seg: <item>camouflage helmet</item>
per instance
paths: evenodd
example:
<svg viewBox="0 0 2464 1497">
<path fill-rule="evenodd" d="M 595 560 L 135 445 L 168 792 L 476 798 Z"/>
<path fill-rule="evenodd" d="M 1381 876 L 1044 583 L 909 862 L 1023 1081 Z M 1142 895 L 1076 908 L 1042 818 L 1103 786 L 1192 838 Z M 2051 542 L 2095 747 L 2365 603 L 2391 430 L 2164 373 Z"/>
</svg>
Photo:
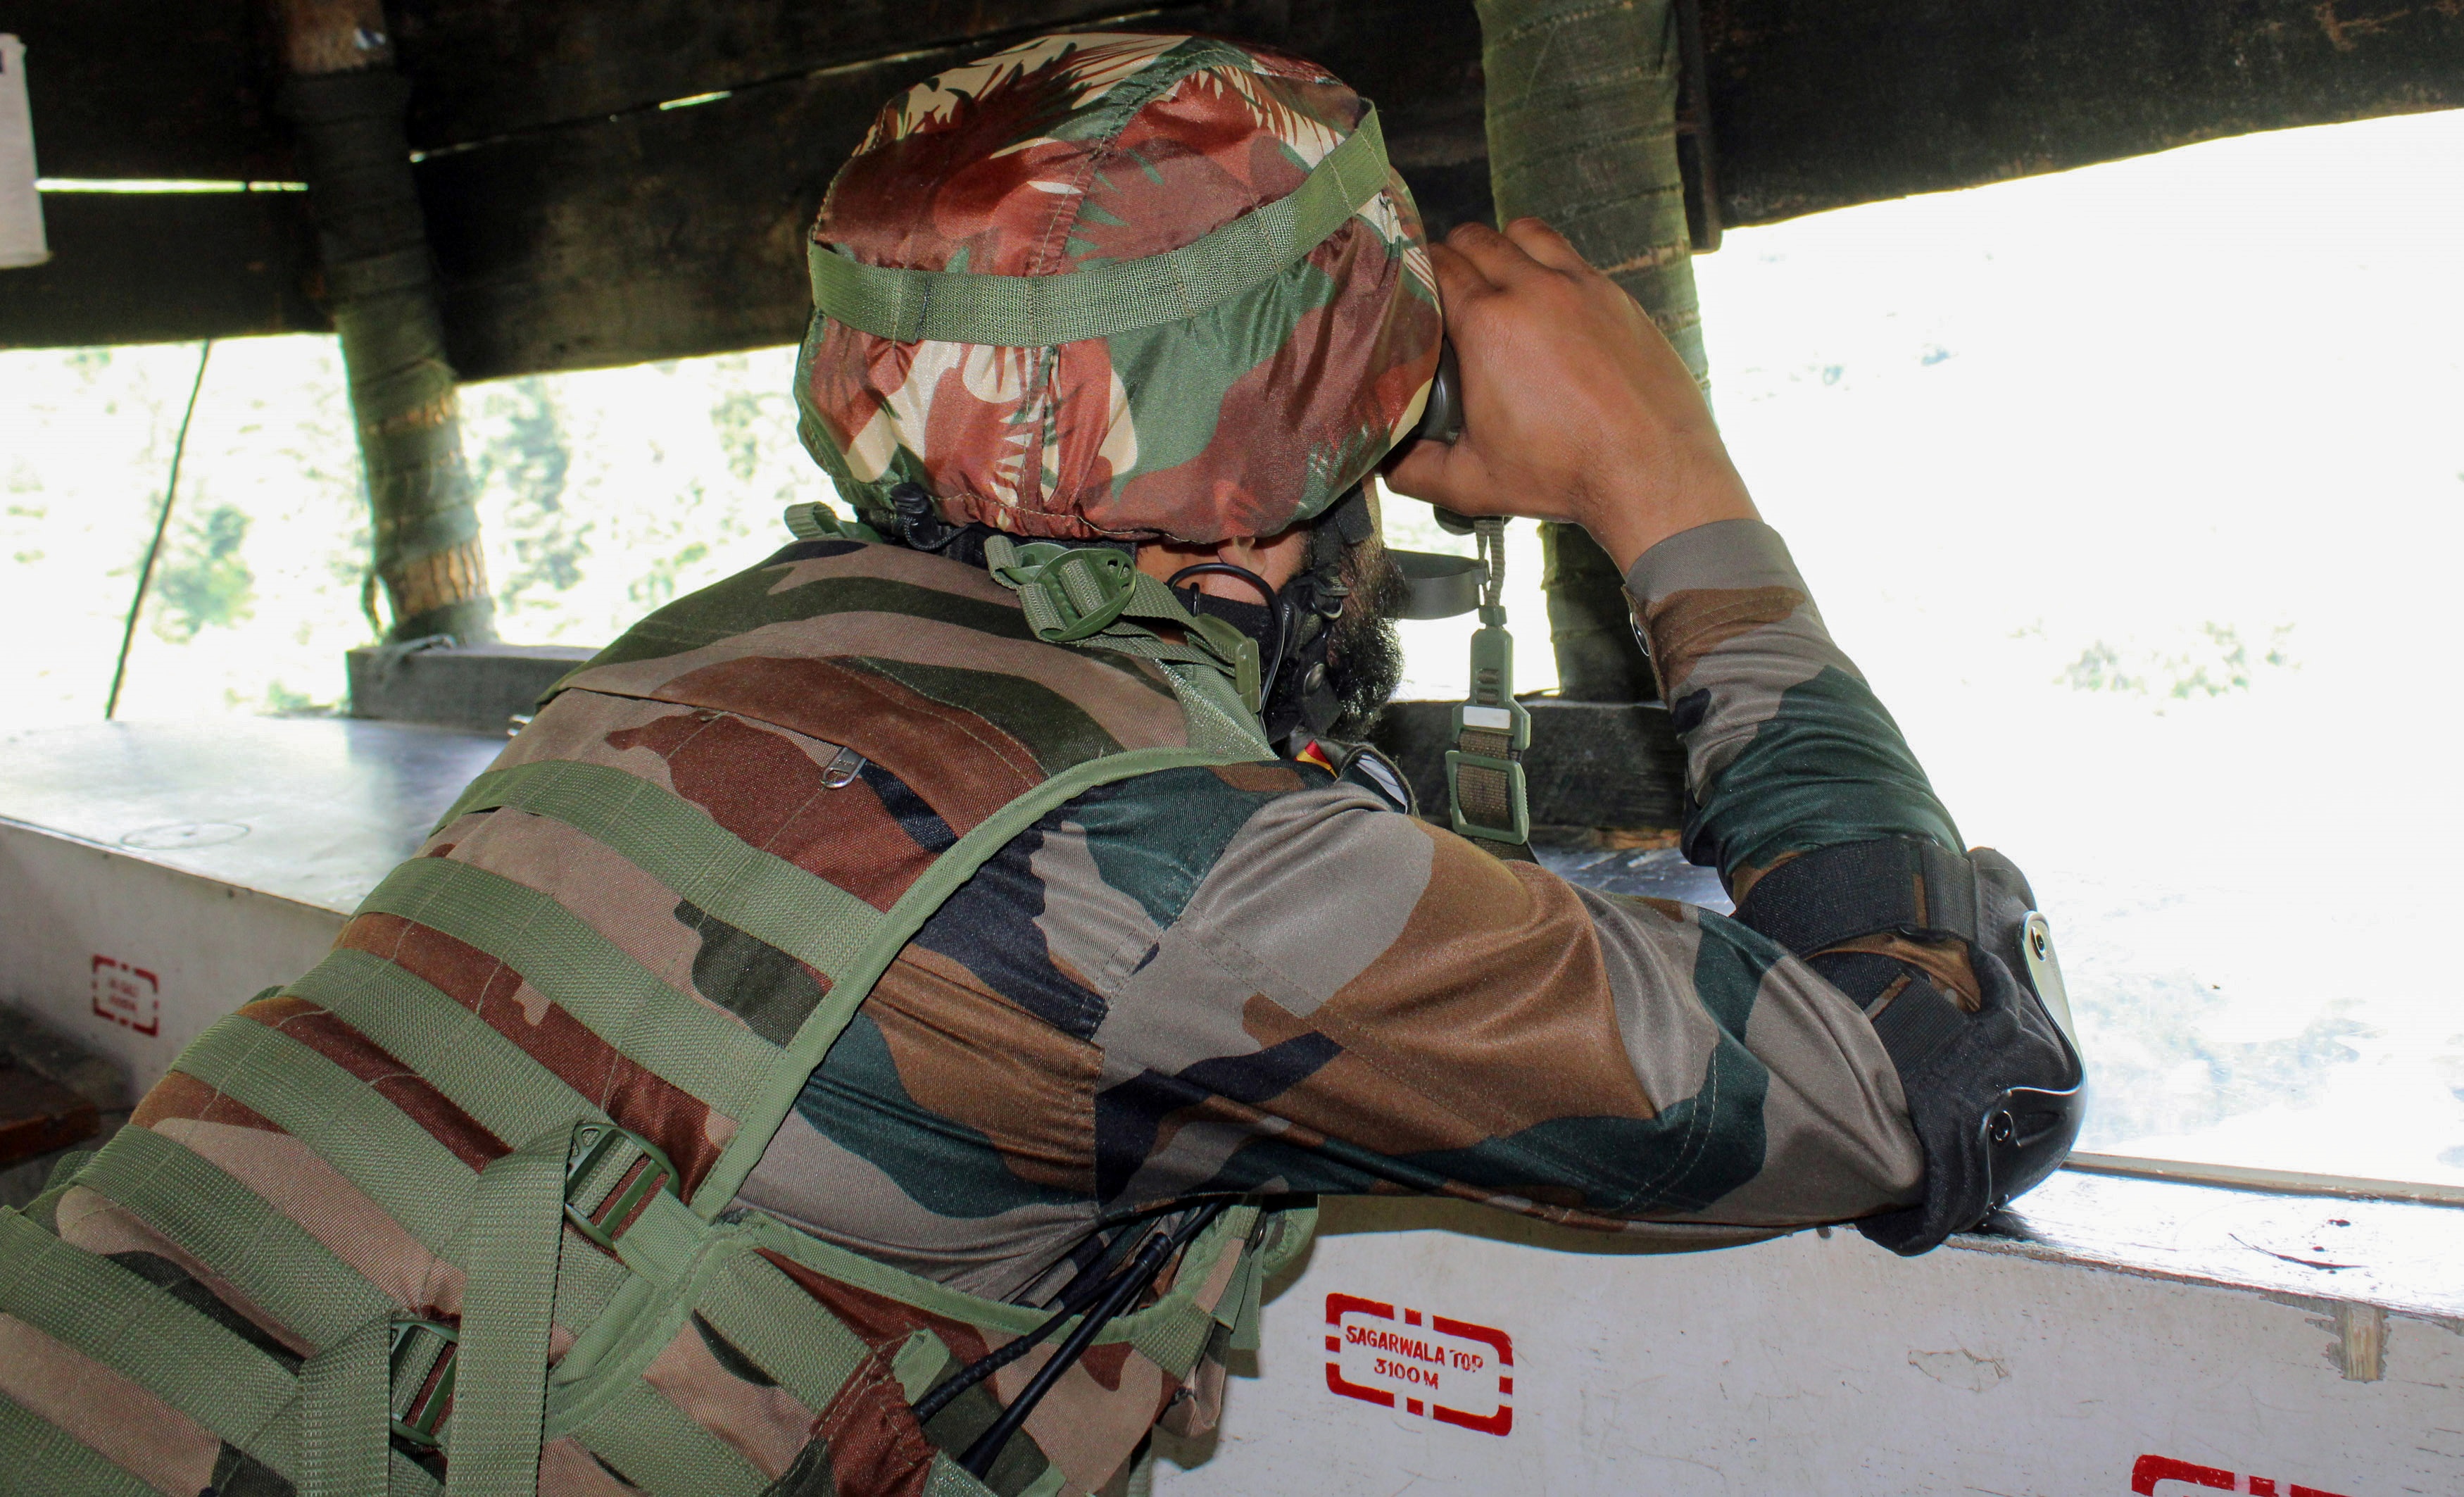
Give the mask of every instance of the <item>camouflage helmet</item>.
<svg viewBox="0 0 2464 1497">
<path fill-rule="evenodd" d="M 1261 48 L 1186 35 L 1087 33 L 1045 36 L 932 77 L 886 105 L 829 189 L 808 245 L 816 308 L 797 368 L 803 440 L 861 513 L 878 517 L 921 491 L 943 519 L 1034 537 L 1218 539 L 1273 534 L 1325 510 L 1358 481 L 1416 423 L 1439 358 L 1442 323 L 1423 230 L 1406 186 L 1386 161 L 1373 108 L 1319 66 Z"/>
</svg>

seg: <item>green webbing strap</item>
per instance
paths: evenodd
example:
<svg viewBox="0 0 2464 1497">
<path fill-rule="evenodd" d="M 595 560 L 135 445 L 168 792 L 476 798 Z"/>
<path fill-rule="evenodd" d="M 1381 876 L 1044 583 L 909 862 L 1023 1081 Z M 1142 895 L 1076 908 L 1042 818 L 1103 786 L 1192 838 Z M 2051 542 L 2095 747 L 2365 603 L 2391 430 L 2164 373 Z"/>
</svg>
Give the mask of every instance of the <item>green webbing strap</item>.
<svg viewBox="0 0 2464 1497">
<path fill-rule="evenodd" d="M 824 314 L 862 331 L 901 342 L 933 340 L 982 345 L 1039 347 L 1111 336 L 1188 319 L 1280 275 L 1321 243 L 1387 185 L 1391 174 L 1374 107 L 1348 137 L 1326 155 L 1294 191 L 1176 251 L 1052 275 L 1006 275 L 870 267 L 818 242 L 807 249 L 814 305 Z"/>
<path fill-rule="evenodd" d="M 1272 757 L 1261 738 L 1245 753 L 1165 747 L 1132 750 L 1079 763 L 1015 799 L 973 828 L 927 868 L 887 913 L 859 962 L 824 997 L 791 1044 L 757 1082 L 762 1089 L 759 1101 L 738 1115 L 739 1130 L 695 1194 L 695 1210 L 707 1219 L 725 1207 L 754 1167 L 810 1076 L 888 966 L 935 911 L 985 862 L 1049 810 L 1094 786 L 1171 768 L 1255 761 Z"/>
<path fill-rule="evenodd" d="M 717 1331 L 816 1414 L 824 1413 L 869 1353 L 869 1346 L 772 1264 L 750 1251 L 737 1254 L 711 1283 L 696 1307 Z M 781 1307 L 810 1307 L 810 1314 L 784 1315 Z"/>
<path fill-rule="evenodd" d="M 443 1492 L 443 1486 L 422 1466 L 404 1454 L 399 1448 L 390 1452 L 391 1493 L 396 1497 L 436 1497 Z"/>
<path fill-rule="evenodd" d="M 753 847 L 716 823 L 708 812 L 659 785 L 612 766 L 551 759 L 480 775 L 438 822 L 440 826 L 468 812 L 505 807 L 554 819 L 605 845 L 678 895 L 732 926 L 797 958 L 835 980 L 881 917 L 873 907 L 779 856 Z"/>
<path fill-rule="evenodd" d="M 638 1487 L 658 1497 L 760 1497 L 769 1480 L 742 1456 L 637 1376 L 576 1432 L 583 1445 L 620 1471 Z"/>
<path fill-rule="evenodd" d="M 585 1120 L 607 1121 L 595 1106 L 477 1015 L 383 957 L 342 946 L 291 985 L 290 993 L 328 1009 L 407 1066 L 499 1139 L 526 1139 Z M 626 1284 L 626 1267 L 600 1253 L 576 1253 L 565 1260 L 557 1284 L 557 1318 L 568 1331 L 590 1327 Z"/>
<path fill-rule="evenodd" d="M 298 1477 L 297 1381 L 281 1365 L 231 1331 L 118 1264 L 62 1243 L 12 1211 L 0 1211 L 0 1309 L 141 1385 L 211 1432 L 295 1482 Z"/>
<path fill-rule="evenodd" d="M 160 1497 L 156 1490 L 54 1425 L 0 1395 L 0 1452 L 6 1452 L 8 1483 L 20 1491 L 50 1497 Z"/>
<path fill-rule="evenodd" d="M 406 1065 L 499 1138 L 525 1138 L 601 1114 L 595 1107 L 552 1071 L 473 1012 L 406 968 L 365 951 L 340 947 L 284 991 L 328 1010 Z"/>
<path fill-rule="evenodd" d="M 1220 1320 L 1227 1325 L 1239 1310 L 1238 1297 L 1249 1264 L 1237 1266 L 1221 1300 L 1212 1310 L 1199 1307 L 1196 1294 L 1227 1253 L 1243 1253 L 1261 1213 L 1256 1205 L 1244 1203 L 1228 1210 L 1185 1249 L 1171 1290 L 1155 1304 L 1122 1319 L 1110 1335 L 1098 1338 L 1098 1344 L 1116 1337 L 1125 1339 L 1174 1378 L 1186 1376 L 1197 1365 Z"/>
<path fill-rule="evenodd" d="M 1111 651 L 1156 662 L 1169 675 L 1184 714 L 1190 745 L 1248 759 L 1271 756 L 1257 718 L 1261 689 L 1258 644 L 1225 620 L 1189 613 L 1162 581 L 1139 570 L 1128 555 L 1111 547 L 1069 546 L 1048 541 L 1018 542 L 1000 534 L 986 539 L 987 570 L 995 581 L 1018 593 L 1026 623 L 1043 643 Z M 1154 626 L 1176 629 L 1184 637 L 1177 642 L 1160 636 Z"/>
<path fill-rule="evenodd" d="M 1480 625 L 1470 643 L 1471 685 L 1467 700 L 1454 709 L 1452 724 L 1457 746 L 1445 755 L 1451 829 L 1501 856 L 1529 860 L 1529 821 L 1527 783 L 1521 759 L 1530 740 L 1529 713 L 1513 697 L 1513 648 L 1502 601 L 1505 561 L 1503 517 L 1483 517 L 1474 522 L 1484 575 Z"/>
<path fill-rule="evenodd" d="M 749 1096 L 757 1096 L 780 1051 L 734 1018 L 674 989 L 550 896 L 469 864 L 433 856 L 402 863 L 362 904 L 361 911 L 394 914 L 429 927 L 504 961 L 573 1018 L 635 1062 L 727 1116 L 741 1119 Z"/>
<path fill-rule="evenodd" d="M 395 1309 L 391 1299 L 293 1220 L 217 1166 L 175 1141 L 141 1125 L 122 1128 L 78 1177 L 78 1183 L 98 1191 L 151 1225 L 230 1283 L 246 1300 L 271 1313 L 316 1348 L 331 1348 Z"/>
<path fill-rule="evenodd" d="M 489 1165 L 480 1177 L 465 1238 L 467 1269 L 453 1414 L 447 1426 L 448 1497 L 535 1497 L 567 1158 L 571 1148 L 570 1130 L 543 1134 Z"/>
<path fill-rule="evenodd" d="M 474 1185 L 473 1172 L 394 1103 L 312 1048 L 249 1018 L 230 1017 L 209 1027 L 176 1060 L 174 1068 L 228 1094 L 268 1117 L 328 1163 L 432 1251 L 441 1251 L 468 1218 Z"/>
<path fill-rule="evenodd" d="M 388 1435 L 389 1360 L 391 1315 L 382 1315 L 308 1358 L 300 1370 L 302 1497 L 385 1497 L 391 1485 Z"/>
<path fill-rule="evenodd" d="M 993 1489 L 958 1465 L 946 1452 L 936 1452 L 929 1469 L 921 1497 L 992 1497 Z"/>
</svg>

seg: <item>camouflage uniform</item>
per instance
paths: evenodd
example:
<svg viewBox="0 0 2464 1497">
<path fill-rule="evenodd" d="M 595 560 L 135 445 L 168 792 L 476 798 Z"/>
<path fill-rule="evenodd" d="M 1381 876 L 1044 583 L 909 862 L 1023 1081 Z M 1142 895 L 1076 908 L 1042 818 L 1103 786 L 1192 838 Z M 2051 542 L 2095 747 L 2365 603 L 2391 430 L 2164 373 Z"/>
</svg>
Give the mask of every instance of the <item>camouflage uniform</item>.
<svg viewBox="0 0 2464 1497">
<path fill-rule="evenodd" d="M 810 1083 L 742 1198 L 885 1262 L 997 1298 L 1021 1292 L 1101 1222 L 1192 1194 L 1229 1191 L 1444 1193 L 1585 1226 L 1648 1221 L 1784 1227 L 1857 1217 L 1913 1198 L 1920 1168 L 1896 1074 L 1862 1015 L 1793 958 L 1732 919 L 1687 906 L 1590 893 L 1530 864 L 1503 862 L 1310 766 L 1172 771 L 1108 785 L 1070 802 L 1013 842 L 925 927 Z M 1829 842 L 1955 833 L 1884 711 L 1830 641 L 1773 532 L 1739 521 L 1676 537 L 1639 563 L 1634 581 L 1683 728 L 1697 804 L 1688 848 L 1731 873 Z M 934 815 L 961 782 L 983 795 L 981 770 L 874 758 L 864 780 L 909 838 L 891 866 L 924 858 L 951 834 Z"/>
<path fill-rule="evenodd" d="M 935 1451 L 964 1449 L 1041 1363 L 1024 1357 L 918 1425 L 909 1404 L 949 1365 L 980 1357 L 1042 1317 L 959 1298 L 1045 1302 L 1091 1234 L 1197 1195 L 1441 1193 L 1577 1225 L 1722 1240 L 1904 1206 L 1921 1196 L 1925 1162 L 1891 1057 L 1856 1003 L 1752 928 L 1694 907 L 1586 892 L 1529 863 L 1506 863 L 1306 761 L 1165 769 L 1086 790 L 1015 835 L 921 925 L 769 1134 L 754 1090 L 845 975 L 794 945 L 799 899 L 888 912 L 957 841 L 1061 775 L 1124 753 L 1179 747 L 1195 732 L 1173 675 L 1154 659 L 1039 639 L 1013 592 L 967 562 L 860 539 L 816 539 L 650 616 L 571 678 L 420 850 L 368 898 L 322 966 L 210 1031 L 148 1095 L 99 1165 L 0 1226 L 0 1453 L 113 1492 L 291 1493 L 250 1432 L 281 1427 L 287 1380 L 332 1353 L 314 1286 L 264 1268 L 275 1248 L 387 1312 L 450 1323 L 465 1311 L 468 1208 L 401 1192 L 394 1161 L 417 1157 L 463 1189 L 516 1156 L 541 1099 L 472 1088 L 474 1058 L 508 1058 L 666 1153 L 682 1200 L 759 1249 L 744 1271 L 837 1317 L 856 1371 L 808 1400 L 758 1319 L 696 1312 L 644 1355 L 623 1417 L 586 1422 L 590 1319 L 622 1276 L 563 1230 L 538 1489 L 561 1497 L 683 1489 L 809 1497 L 957 1492 Z M 1400 184 L 1309 254 L 1350 259 L 1342 277 L 1310 262 L 1260 296 L 1311 297 L 1238 387 L 1279 409 L 1167 441 L 1131 357 L 999 360 L 874 339 L 818 319 L 803 374 L 809 441 L 874 512 L 887 479 L 931 484 L 946 514 L 1042 535 L 1268 530 L 1326 507 L 1418 409 L 1435 336 Z M 1960 844 L 1888 715 L 1828 636 L 1775 534 L 1737 521 L 1682 533 L 1641 558 L 1628 581 L 1689 757 L 1688 850 L 1739 891 L 1793 854 L 1898 835 Z M 1150 1427 L 1209 1424 L 1268 1268 L 1298 1241 L 1298 1218 L 1244 1209 L 1225 1237 L 1193 1246 L 1159 1285 L 1198 1332 L 1100 1341 L 1036 1409 L 987 1480 L 1002 1495 L 1122 1491 Z M 227 1390 L 132 1379 L 51 1284 L 121 1272 L 161 1289 L 147 1313 L 231 1356 Z M 868 146 L 925 138 L 916 121 L 1021 102 L 986 80 L 1048 76 L 1127 89 L 1182 38 L 1111 38 L 917 91 Z M 1248 84 L 1146 88 L 1196 131 L 1231 107 L 1312 143 L 1311 107 L 1353 125 L 1358 102 L 1305 65 L 1244 53 Z M 1221 217 L 1290 187 L 1296 152 L 1151 149 L 1163 180 L 1240 180 Z M 760 863 L 771 924 L 664 827 L 718 829 Z M 1286 383 L 1268 365 L 1351 297 L 1359 316 L 1322 346 L 1355 363 Z M 1064 159 L 1079 98 L 1026 110 L 1013 131 Z M 607 820 L 491 788 L 587 777 Z M 1962 991 L 1962 959 L 1889 936 L 1870 944 Z M 1006 201 L 1006 188 L 926 212 L 957 254 L 967 204 Z M 1023 434 L 1000 464 L 967 431 Z M 1301 432 L 1307 461 L 1258 438 L 1261 429 Z M 392 1490 L 433 1489 L 396 1451 Z M 1072 423 L 1128 401 L 1135 426 Z"/>
</svg>

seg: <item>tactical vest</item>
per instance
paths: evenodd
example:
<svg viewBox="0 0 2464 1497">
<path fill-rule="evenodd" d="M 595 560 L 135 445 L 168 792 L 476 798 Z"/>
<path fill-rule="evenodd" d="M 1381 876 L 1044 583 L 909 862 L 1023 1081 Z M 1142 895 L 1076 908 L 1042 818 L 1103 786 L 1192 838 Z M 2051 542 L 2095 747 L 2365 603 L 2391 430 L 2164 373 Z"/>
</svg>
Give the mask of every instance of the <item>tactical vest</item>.
<svg viewBox="0 0 2464 1497">
<path fill-rule="evenodd" d="M 1177 743 L 1059 737 L 1039 749 L 1037 782 L 965 831 L 884 910 L 740 838 L 690 800 L 622 768 L 509 751 L 439 822 L 514 809 L 590 837 L 665 891 L 796 958 L 826 980 L 825 996 L 780 1040 L 651 979 L 566 906 L 444 856 L 413 858 L 370 894 L 358 918 L 415 920 L 494 961 L 581 1030 L 566 1049 L 600 1046 L 735 1126 L 714 1157 L 681 1167 L 624 1105 L 594 1105 L 558 1067 L 406 967 L 345 942 L 305 977 L 251 1003 L 304 1021 L 290 1033 L 242 1010 L 205 1031 L 165 1077 L 299 1154 L 294 1184 L 339 1176 L 379 1213 L 353 1241 L 305 1227 L 283 1189 L 138 1121 L 70 1168 L 25 1213 L 0 1211 L 0 1459 L 11 1490 L 142 1495 L 194 1479 L 170 1434 L 204 1430 L 215 1496 L 593 1491 L 748 1497 L 877 1489 L 931 1494 L 1077 1492 L 1027 1439 L 980 1482 L 927 1440 L 906 1406 L 957 1365 L 1044 1325 L 1050 1312 L 965 1295 L 834 1246 L 758 1211 L 726 1209 L 804 1084 L 891 961 L 943 900 L 1016 834 L 1088 788 L 1161 769 L 1273 760 L 1256 725 L 1256 648 L 1219 621 L 1193 619 L 1120 551 L 994 540 L 989 571 L 1024 619 L 1004 649 L 1099 651 L 1178 716 Z M 724 656 L 753 635 L 794 641 L 855 613 L 917 630 L 980 627 L 987 604 L 877 575 L 799 582 L 804 571 L 958 568 L 958 563 L 870 544 L 871 534 L 803 506 L 789 525 L 807 544 L 652 616 L 557 687 L 581 701 L 639 690 L 664 703 L 745 715 L 742 698 L 694 693 L 692 674 L 644 689 L 641 661 Z M 1306 1244 L 1313 1213 L 1246 1200 L 1189 1244 L 1161 1296 L 1101 1332 L 1185 1384 L 1207 1355 L 1252 1346 L 1260 1286 Z M 785 1452 L 705 1415 L 692 1391 L 713 1358 L 783 1429 L 811 1415 L 803 1448 Z M 936 1414 L 933 1439 L 957 1449 L 999 1412 L 988 1388 Z M 419 1291 L 385 1280 L 364 1243 L 398 1240 L 428 1258 Z M 901 1335 L 850 1305 L 912 1307 L 919 1327 Z M 551 729 L 563 699 L 553 693 L 531 733 Z M 413 1114 L 455 1115 L 468 1139 Z M 71 1219 L 98 1251 L 62 1241 Z"/>
</svg>

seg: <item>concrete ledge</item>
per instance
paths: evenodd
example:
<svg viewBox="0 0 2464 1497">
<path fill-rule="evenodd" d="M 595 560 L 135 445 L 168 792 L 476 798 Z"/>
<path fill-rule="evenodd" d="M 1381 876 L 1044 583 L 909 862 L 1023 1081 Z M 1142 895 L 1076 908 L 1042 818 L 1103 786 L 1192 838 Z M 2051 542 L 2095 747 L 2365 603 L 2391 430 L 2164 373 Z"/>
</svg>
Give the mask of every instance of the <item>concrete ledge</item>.
<svg viewBox="0 0 2464 1497">
<path fill-rule="evenodd" d="M 429 724 L 477 732 L 505 733 L 513 716 L 532 713 L 538 697 L 564 674 L 598 652 L 594 648 L 491 644 L 470 648 L 451 647 L 407 649 L 396 647 L 363 647 L 347 651 L 347 669 L 352 716 Z"/>
</svg>

